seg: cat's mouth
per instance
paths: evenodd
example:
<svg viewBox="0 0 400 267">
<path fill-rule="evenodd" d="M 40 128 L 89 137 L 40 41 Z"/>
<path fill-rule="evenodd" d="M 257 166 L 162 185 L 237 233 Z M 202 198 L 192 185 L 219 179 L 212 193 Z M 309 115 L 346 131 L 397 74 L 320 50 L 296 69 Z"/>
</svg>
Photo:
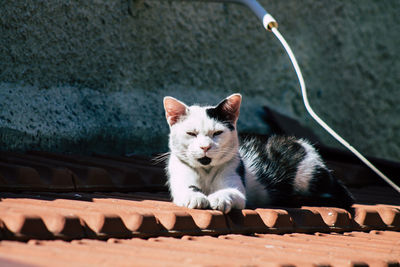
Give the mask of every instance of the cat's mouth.
<svg viewBox="0 0 400 267">
<path fill-rule="evenodd" d="M 212 160 L 212 159 L 206 156 L 203 157 L 198 159 L 198 160 L 202 165 L 206 165 L 205 166 L 210 164 Z"/>
</svg>

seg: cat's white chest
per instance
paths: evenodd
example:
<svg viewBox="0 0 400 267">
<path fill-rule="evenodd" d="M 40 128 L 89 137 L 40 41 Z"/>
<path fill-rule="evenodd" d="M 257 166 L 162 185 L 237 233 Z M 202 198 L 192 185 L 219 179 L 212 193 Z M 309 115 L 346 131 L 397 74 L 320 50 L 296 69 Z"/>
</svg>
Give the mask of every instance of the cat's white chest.
<svg viewBox="0 0 400 267">
<path fill-rule="evenodd" d="M 236 173 L 234 168 L 235 162 L 221 166 L 215 166 L 208 169 L 204 168 L 195 168 L 191 167 L 182 161 L 175 155 L 171 154 L 168 166 L 169 181 L 169 185 L 172 197 L 175 204 L 192 208 L 203 208 L 210 207 L 224 212 L 228 212 L 233 208 L 244 209 L 246 200 L 244 186 L 240 178 Z"/>
<path fill-rule="evenodd" d="M 222 169 L 217 167 L 214 167 L 209 169 L 201 168 L 197 169 L 198 174 L 198 183 L 203 193 L 207 195 L 213 193 L 220 188 L 221 180 L 222 179 L 224 179 Z"/>
</svg>

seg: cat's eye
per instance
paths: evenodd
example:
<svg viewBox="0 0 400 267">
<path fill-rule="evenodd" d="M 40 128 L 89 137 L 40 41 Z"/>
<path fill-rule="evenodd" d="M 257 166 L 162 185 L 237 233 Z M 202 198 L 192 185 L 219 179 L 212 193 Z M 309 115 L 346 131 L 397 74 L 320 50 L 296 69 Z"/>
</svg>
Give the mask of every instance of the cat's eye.
<svg viewBox="0 0 400 267">
<path fill-rule="evenodd" d="M 213 133 L 213 137 L 220 135 L 224 132 L 222 131 L 217 131 Z"/>
<path fill-rule="evenodd" d="M 195 137 L 198 135 L 194 132 L 186 132 L 187 135 Z"/>
</svg>

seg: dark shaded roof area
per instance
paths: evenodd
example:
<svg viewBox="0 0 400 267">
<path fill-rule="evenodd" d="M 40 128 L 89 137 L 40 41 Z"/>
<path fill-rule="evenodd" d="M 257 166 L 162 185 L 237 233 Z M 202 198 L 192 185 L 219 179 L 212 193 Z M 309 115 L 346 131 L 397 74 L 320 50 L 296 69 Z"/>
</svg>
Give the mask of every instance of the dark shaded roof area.
<svg viewBox="0 0 400 267">
<path fill-rule="evenodd" d="M 149 158 L 137 156 L 131 158 L 126 157 L 99 155 L 88 156 L 50 153 L 44 152 L 33 151 L 24 154 L 11 152 L 0 152 L 0 190 L 13 192 L 22 191 L 42 191 L 46 192 L 75 191 L 155 191 L 166 191 L 164 171 L 162 166 L 153 164 Z"/>
</svg>

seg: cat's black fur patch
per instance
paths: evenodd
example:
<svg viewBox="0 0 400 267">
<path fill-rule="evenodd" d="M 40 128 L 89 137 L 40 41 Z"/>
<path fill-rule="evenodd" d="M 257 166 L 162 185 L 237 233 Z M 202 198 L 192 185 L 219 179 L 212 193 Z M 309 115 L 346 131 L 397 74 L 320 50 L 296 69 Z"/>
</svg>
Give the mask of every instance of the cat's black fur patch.
<svg viewBox="0 0 400 267">
<path fill-rule="evenodd" d="M 260 156 L 257 161 L 257 163 L 260 167 L 257 172 L 258 179 L 265 187 L 268 191 L 272 204 L 285 206 L 294 204 L 292 195 L 294 190 L 293 186 L 293 182 L 297 172 L 297 168 L 299 164 L 304 158 L 306 155 L 305 149 L 297 142 L 295 138 L 291 137 L 271 136 L 266 143 L 262 144 L 257 139 L 253 141 L 258 143 L 256 146 L 260 148 Z"/>
<path fill-rule="evenodd" d="M 344 208 L 348 208 L 354 203 L 354 199 L 351 194 L 339 180 L 335 179 L 327 168 L 322 166 L 316 166 L 309 182 L 307 192 L 303 192 L 294 186 L 294 182 L 299 164 L 306 156 L 306 152 L 303 146 L 293 137 L 273 136 L 268 139 L 251 137 L 244 141 L 241 146 L 241 154 L 243 157 L 256 154 L 252 161 L 252 165 L 258 180 L 265 188 L 268 192 L 272 205 L 283 206 L 299 206 L 303 205 L 318 206 L 332 206 Z"/>
<path fill-rule="evenodd" d="M 254 155 L 258 155 L 252 159 L 252 166 L 255 171 L 256 178 L 264 187 L 268 191 L 271 202 L 272 205 L 289 206 L 293 204 L 293 182 L 296 175 L 298 165 L 304 158 L 306 154 L 305 149 L 298 143 L 297 143 L 295 138 L 287 137 L 273 136 L 266 140 L 254 137 L 246 140 L 242 143 L 241 150 L 243 157 Z"/>
<path fill-rule="evenodd" d="M 210 164 L 212 160 L 208 157 L 204 156 L 206 157 L 203 157 L 197 160 L 203 165 L 207 165 Z"/>
<path fill-rule="evenodd" d="M 190 185 L 189 188 L 190 189 L 194 192 L 202 192 L 202 190 L 198 187 L 194 185 Z"/>
<path fill-rule="evenodd" d="M 237 174 L 239 175 L 244 186 L 245 187 L 246 187 L 245 174 L 245 167 L 242 159 L 240 159 L 240 162 L 236 170 Z"/>
<path fill-rule="evenodd" d="M 232 122 L 231 114 L 227 114 L 223 109 L 223 105 L 227 102 L 226 98 L 225 100 L 221 102 L 218 106 L 214 108 L 210 108 L 206 109 L 206 112 L 207 116 L 218 121 L 219 121 L 225 125 L 229 130 L 233 131 L 235 128 Z"/>
<path fill-rule="evenodd" d="M 252 165 L 258 180 L 265 188 L 268 192 L 272 205 L 289 206 L 294 204 L 294 193 L 293 182 L 296 175 L 299 163 L 304 159 L 306 152 L 304 148 L 297 142 L 295 138 L 290 137 L 273 136 L 266 140 L 254 137 L 243 142 L 241 148 L 242 156 L 256 154 L 257 156 L 252 160 Z"/>
</svg>

